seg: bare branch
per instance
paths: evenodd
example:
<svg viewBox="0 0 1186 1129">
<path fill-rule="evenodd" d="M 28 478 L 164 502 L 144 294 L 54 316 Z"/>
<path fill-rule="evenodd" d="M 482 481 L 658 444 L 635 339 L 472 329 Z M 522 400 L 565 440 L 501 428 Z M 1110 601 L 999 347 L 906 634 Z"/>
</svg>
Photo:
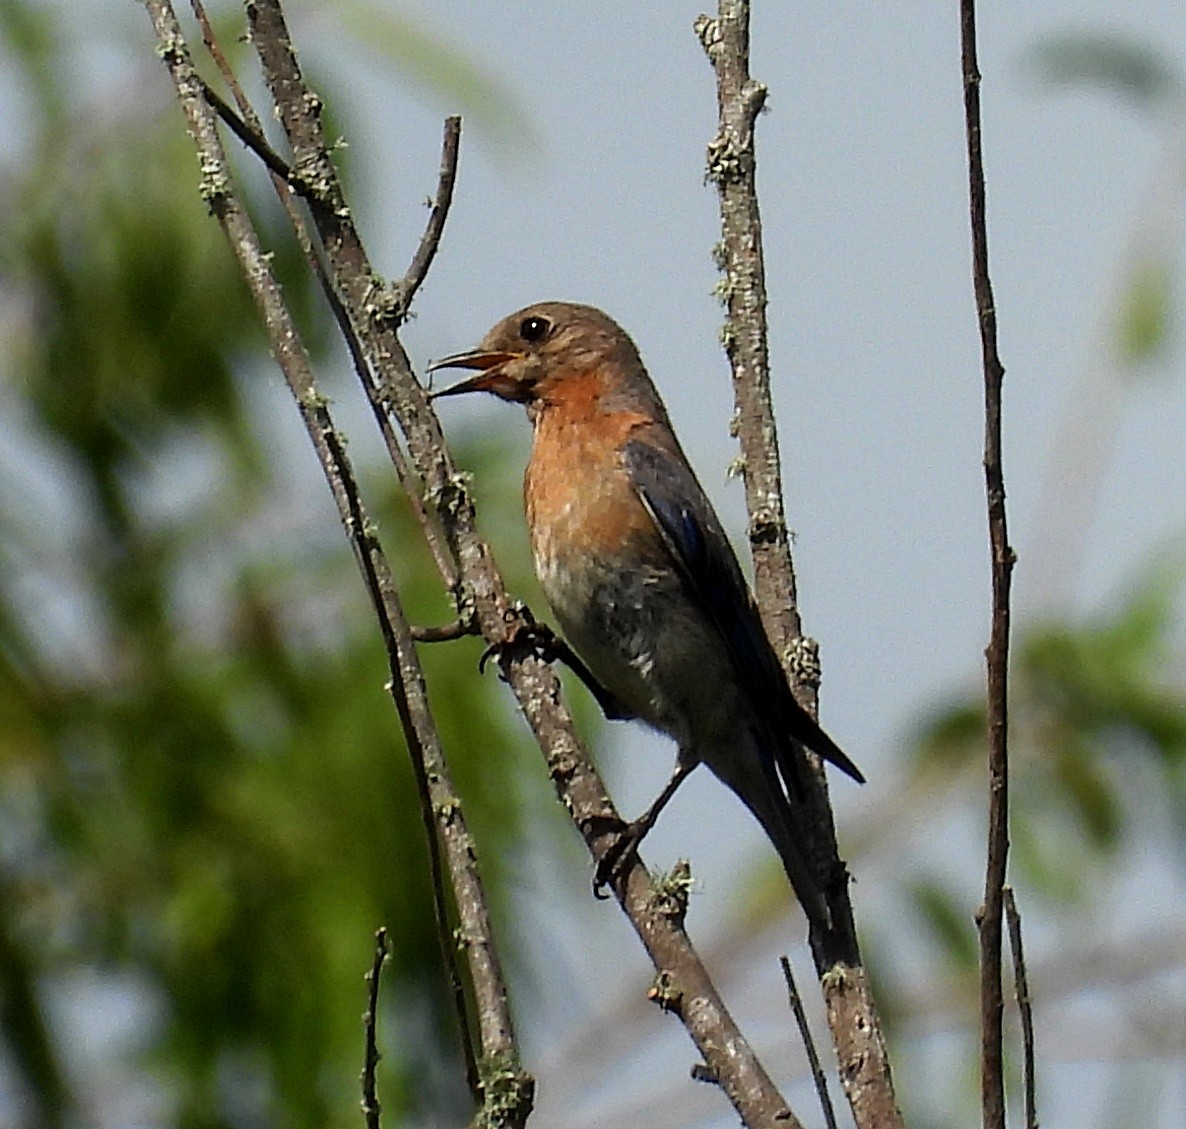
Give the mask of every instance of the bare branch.
<svg viewBox="0 0 1186 1129">
<path fill-rule="evenodd" d="M 419 784 L 426 797 L 422 809 L 428 822 L 430 850 L 434 850 L 438 831 L 449 861 L 462 933 L 478 1004 L 478 1018 L 483 1050 L 482 1096 L 487 1105 L 499 1107 L 506 1125 L 522 1124 L 531 1108 L 532 1082 L 520 1069 L 502 978 L 470 839 L 445 764 L 410 631 L 376 534 L 365 514 L 350 465 L 311 370 L 309 360 L 252 224 L 232 191 L 229 167 L 217 134 L 216 125 L 169 0 L 146 0 L 164 59 L 177 88 L 204 171 L 203 194 L 225 230 L 263 318 L 272 348 L 295 398 L 319 458 L 376 609 L 391 664 L 390 690 L 407 736 Z"/>
<path fill-rule="evenodd" d="M 812 1076 L 825 1120 L 827 1129 L 837 1129 L 835 1114 L 824 1073 L 788 957 L 784 954 L 780 959 L 780 964 L 787 987 L 789 1002 L 806 1051 Z"/>
<path fill-rule="evenodd" d="M 302 250 L 320 286 L 343 337 L 360 380 L 371 393 L 370 400 L 398 477 L 408 490 L 425 535 L 444 574 L 455 579 L 434 523 L 428 517 L 386 413 L 379 408 L 373 379 L 349 319 L 310 236 L 302 212 L 292 196 L 293 177 L 272 171 L 274 188 L 289 217 Z M 467 1082 L 476 1103 L 481 1103 L 479 1070 L 476 1058 L 469 1007 L 451 924 L 445 877 L 437 831 L 433 799 L 422 763 L 413 757 L 421 817 L 425 829 L 438 942 L 456 1015 Z M 263 141 L 262 126 L 215 37 L 200 0 L 191 1 L 203 30 L 204 41 L 244 115 L 243 128 L 260 140 L 265 153 L 273 152 Z M 357 529 L 366 524 L 360 512 L 350 515 Z M 393 674 L 399 664 L 389 645 L 388 652 Z M 454 861 L 473 865 L 472 856 L 460 856 Z M 220 115 L 225 122 L 236 116 L 228 110 Z M 377 598 L 377 586 L 368 575 L 373 597 Z M 218 102 L 211 99 L 212 91 L 206 87 L 206 96 L 218 110 Z M 409 748 L 416 749 L 416 743 L 409 734 Z M 365 556 L 359 555 L 366 576 Z"/>
<path fill-rule="evenodd" d="M 707 172 L 718 191 L 722 236 L 715 255 L 723 276 L 718 288 L 728 312 L 721 338 L 732 367 L 736 432 L 740 443 L 756 597 L 765 628 L 803 705 L 815 713 L 819 670 L 815 642 L 802 637 L 770 387 L 762 232 L 756 187 L 755 123 L 766 97 L 766 88 L 749 75 L 749 0 L 720 0 L 716 19 L 701 15 L 694 26 L 716 75 L 720 128 L 708 148 Z M 859 1129 L 901 1125 L 884 1038 L 858 946 L 848 890 L 849 876 L 839 856 L 823 767 L 813 759 L 816 772 L 807 800 L 812 825 L 803 829 L 809 834 L 835 928 L 828 936 L 812 931 L 811 942 L 845 1092 Z"/>
<path fill-rule="evenodd" d="M 423 627 L 413 626 L 411 630 L 413 639 L 417 642 L 432 643 L 452 641 L 469 636 L 475 636 L 481 633 L 472 617 L 457 620 L 452 623 L 434 627 Z"/>
<path fill-rule="evenodd" d="M 381 969 L 388 955 L 387 930 L 381 927 L 375 934 L 375 949 L 371 968 L 365 977 L 368 985 L 368 1001 L 364 1019 L 365 1042 L 362 1078 L 362 1108 L 367 1129 L 381 1129 L 381 1107 L 377 1094 L 376 1073 L 380 1055 L 377 1048 L 377 1017 Z"/>
<path fill-rule="evenodd" d="M 294 174 L 291 168 L 271 147 L 258 129 L 249 124 L 234 111 L 209 84 L 202 82 L 203 95 L 218 114 L 220 118 L 243 144 L 261 160 L 270 171 L 299 193 L 302 187 L 300 180 Z M 197 8 L 197 0 L 192 0 Z"/>
<path fill-rule="evenodd" d="M 440 172 L 438 186 L 431 209 L 428 224 L 412 261 L 397 289 L 397 316 L 401 319 L 406 316 L 415 295 L 424 280 L 437 252 L 452 199 L 458 164 L 461 118 L 454 116 L 445 120 Z"/>
<path fill-rule="evenodd" d="M 228 125 L 234 120 L 257 143 L 248 145 L 269 167 L 277 196 L 285 209 L 303 253 L 321 287 L 350 352 L 357 374 L 368 391 L 375 385 L 355 333 L 310 236 L 302 211 L 294 198 L 294 176 L 265 140 L 261 123 L 218 42 L 201 0 L 190 0 L 202 31 L 204 43 L 232 94 L 243 118 L 239 117 L 204 83 L 205 97 Z M 453 937 L 440 848 L 436 833 L 433 803 L 422 763 L 414 763 L 421 815 L 425 827 L 439 948 L 453 999 L 468 1083 L 476 1101 L 480 1102 L 478 1072 L 466 994 Z M 401 483 L 410 486 L 412 480 L 393 430 L 372 395 L 371 402 Z M 416 511 L 437 561 L 448 563 L 434 524 L 429 519 L 417 490 L 410 490 Z M 347 536 L 366 527 L 351 474 L 346 473 L 352 510 L 345 520 Z M 356 554 L 368 583 L 382 627 L 385 613 L 379 607 L 378 586 L 367 572 L 367 555 L 356 547 Z M 394 675 L 400 663 L 389 645 L 389 661 Z M 409 734 L 409 747 L 414 750 L 418 745 Z M 334 446 L 337 432 L 331 432 Z"/>
<path fill-rule="evenodd" d="M 985 402 L 984 466 L 991 556 L 992 600 L 990 639 L 986 649 L 989 803 L 984 903 L 976 913 L 980 956 L 982 1121 L 985 1129 L 1005 1129 L 1002 1012 L 1002 893 L 1006 878 L 1008 850 L 1008 801 L 1007 694 L 1011 576 L 1015 558 L 1008 541 L 1001 442 L 1001 410 L 1004 369 L 998 352 L 996 315 L 988 264 L 985 188 L 981 135 L 980 76 L 977 60 L 974 0 L 960 0 L 963 86 L 968 160 L 974 291 L 981 339 Z"/>
<path fill-rule="evenodd" d="M 320 101 L 303 83 L 277 0 L 255 0 L 247 5 L 251 36 L 293 154 L 292 167 L 308 189 L 305 198 L 325 255 L 325 263 L 370 373 L 376 376 L 367 393 L 398 421 L 427 504 L 438 520 L 459 581 L 450 584 L 462 619 L 473 613 L 488 643 L 504 642 L 527 622 L 516 604 L 509 600 L 485 543 L 477 533 L 472 501 L 444 446 L 438 425 L 395 331 L 397 318 L 357 236 L 320 124 Z M 797 1123 L 720 1000 L 678 920 L 670 915 L 668 899 L 657 897 L 642 862 L 633 862 L 614 883 L 614 891 L 660 972 L 663 1005 L 683 1020 L 711 1070 L 747 1125 L 794 1128 Z M 621 822 L 573 729 L 552 671 L 532 653 L 510 655 L 502 668 L 538 738 L 556 788 L 583 833 L 596 860 L 603 856 Z M 475 942 L 467 935 L 482 1049 L 482 1083 L 487 1109 L 495 1102 L 505 1124 L 518 1123 L 530 1104 L 530 1082 L 519 1073 L 509 1024 L 499 1027 L 506 1010 L 499 979 L 475 965 Z M 209 110 L 203 98 L 200 111 L 189 103 L 201 86 L 179 74 L 184 45 L 174 23 L 157 29 L 188 114 L 194 117 Z M 243 263 L 250 282 L 267 273 L 267 261 L 250 257 Z M 200 150 L 203 163 L 225 175 L 221 154 L 213 162 L 203 139 Z M 167 0 L 145 0 L 155 18 L 171 10 Z M 411 643 L 410 629 L 401 620 L 399 640 Z M 453 824 L 438 820 L 450 854 L 453 847 L 444 830 Z"/>
<path fill-rule="evenodd" d="M 1005 886 L 1003 892 L 1004 906 L 1013 960 L 1014 986 L 1023 1038 L 1023 1076 L 1025 1119 L 1026 1129 L 1037 1129 L 1035 1051 L 1033 1016 L 1022 938 L 1021 921 L 1012 887 Z"/>
<path fill-rule="evenodd" d="M 457 583 L 456 565 L 443 541 L 439 526 L 424 505 L 421 485 L 411 471 L 389 419 L 382 396 L 344 306 L 307 231 L 305 220 L 290 191 L 305 191 L 307 186 L 266 142 L 261 123 L 247 99 L 215 37 L 200 0 L 190 0 L 202 28 L 204 41 L 238 105 L 241 118 L 207 85 L 204 93 L 228 126 L 272 171 L 274 188 L 287 213 L 303 253 L 315 275 L 346 344 L 358 377 L 364 388 L 396 473 L 413 507 L 438 568 L 451 591 Z M 460 119 L 447 120 L 441 176 L 444 183 L 446 166 L 455 170 L 460 137 Z M 452 176 L 447 191 L 439 189 L 429 226 L 443 227 L 452 193 Z"/>
<path fill-rule="evenodd" d="M 236 77 L 227 57 L 218 41 L 202 0 L 190 0 L 190 5 L 202 31 L 203 43 L 236 101 L 240 114 L 235 112 L 208 83 L 201 79 L 205 98 L 240 141 L 257 156 L 273 174 L 294 190 L 299 187 L 290 167 L 268 143 L 260 122 Z"/>
</svg>

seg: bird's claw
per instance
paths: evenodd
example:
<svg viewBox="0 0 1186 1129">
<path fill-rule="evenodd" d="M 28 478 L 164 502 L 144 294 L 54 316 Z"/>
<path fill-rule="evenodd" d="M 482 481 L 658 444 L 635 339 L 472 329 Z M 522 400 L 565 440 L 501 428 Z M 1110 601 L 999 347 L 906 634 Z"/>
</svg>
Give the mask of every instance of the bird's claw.
<svg viewBox="0 0 1186 1129">
<path fill-rule="evenodd" d="M 479 659 L 478 670 L 483 674 L 487 663 L 495 657 L 502 668 L 517 654 L 530 655 L 545 663 L 563 662 L 581 681 L 594 697 L 606 718 L 613 720 L 630 720 L 637 715 L 602 685 L 575 652 L 547 624 L 536 621 L 527 610 L 523 609 L 524 620 L 510 630 L 506 639 L 489 645 Z"/>
<path fill-rule="evenodd" d="M 592 885 L 593 896 L 599 900 L 606 900 L 609 896 L 605 889 L 620 882 L 625 876 L 627 869 L 637 858 L 638 848 L 650 827 L 641 820 L 623 825 L 598 861 L 595 870 Z"/>
<path fill-rule="evenodd" d="M 511 629 L 505 639 L 488 645 L 478 662 L 479 674 L 483 673 L 488 662 L 493 658 L 502 666 L 517 654 L 529 654 L 548 664 L 563 656 L 558 638 L 551 628 L 528 617 L 526 622 L 520 622 Z"/>
</svg>

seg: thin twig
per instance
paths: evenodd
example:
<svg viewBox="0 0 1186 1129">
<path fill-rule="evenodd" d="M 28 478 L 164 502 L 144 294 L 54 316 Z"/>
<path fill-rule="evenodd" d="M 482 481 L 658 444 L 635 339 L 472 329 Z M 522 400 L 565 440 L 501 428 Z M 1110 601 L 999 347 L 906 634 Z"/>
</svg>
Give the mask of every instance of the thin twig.
<svg viewBox="0 0 1186 1129">
<path fill-rule="evenodd" d="M 982 1125 L 987 1129 L 1005 1129 L 1005 1109 L 1003 1047 L 1002 928 L 1002 891 L 1006 881 L 1008 848 L 1008 661 L 1010 622 L 1010 591 L 1014 554 L 1008 543 L 1002 451 L 1001 405 L 1004 370 L 998 351 L 996 315 L 988 264 L 985 181 L 981 138 L 980 77 L 977 60 L 974 0 L 960 0 L 963 87 L 968 161 L 974 292 L 980 332 L 985 398 L 984 466 L 991 558 L 992 596 L 990 639 L 986 649 L 989 801 L 984 902 L 977 912 L 980 963 Z"/>
<path fill-rule="evenodd" d="M 437 826 L 449 861 L 467 955 L 484 1010 L 479 1017 L 484 1050 L 500 1064 L 494 1086 L 477 1076 L 476 1064 L 472 1069 L 475 1098 L 496 1103 L 509 1112 L 506 1125 L 522 1124 L 531 1108 L 533 1084 L 520 1068 L 484 897 L 474 863 L 475 851 L 449 779 L 410 631 L 384 554 L 363 508 L 352 471 L 322 395 L 317 391 L 308 357 L 254 228 L 234 193 L 226 157 L 218 137 L 215 117 L 206 100 L 169 0 L 146 0 L 164 59 L 177 88 L 204 171 L 203 194 L 225 230 L 262 315 L 274 353 L 291 388 L 337 504 L 340 517 L 362 569 L 384 637 L 393 674 L 388 687 L 403 725 L 420 786 L 429 790 L 422 809 L 429 824 L 430 851 L 435 840 L 432 818 L 439 815 Z M 466 1024 L 464 1010 L 458 1016 Z"/>
<path fill-rule="evenodd" d="M 415 626 L 411 627 L 412 637 L 416 642 L 432 643 L 452 641 L 469 636 L 475 636 L 480 634 L 480 630 L 472 617 L 465 619 L 459 619 L 449 624 L 425 627 Z"/>
<path fill-rule="evenodd" d="M 381 1107 L 377 1094 L 376 1072 L 380 1056 L 377 1046 L 377 1017 L 381 970 L 388 954 L 387 935 L 386 928 L 382 927 L 375 933 L 375 949 L 371 968 L 364 978 L 368 985 L 368 1000 L 364 1020 L 365 1043 L 364 1052 L 364 1067 L 361 1078 L 362 1090 L 362 1108 L 367 1129 L 381 1129 Z"/>
<path fill-rule="evenodd" d="M 205 10 L 202 0 L 190 0 L 191 7 L 202 31 L 203 43 L 227 85 L 233 92 L 240 107 L 245 109 L 247 114 L 251 114 L 250 105 L 246 99 L 227 57 L 223 51 L 214 32 L 212 24 Z M 258 119 L 252 118 L 256 132 L 259 128 Z"/>
<path fill-rule="evenodd" d="M 408 269 L 398 286 L 397 315 L 401 320 L 405 316 L 433 261 L 439 247 L 452 198 L 457 172 L 462 119 L 455 116 L 446 119 L 445 123 L 439 179 L 426 228 Z"/>
<path fill-rule="evenodd" d="M 241 142 L 260 159 L 271 172 L 282 179 L 289 187 L 300 193 L 303 186 L 289 165 L 268 144 L 266 138 L 235 112 L 208 83 L 203 82 L 203 94 L 222 120 Z M 200 8 L 199 0 L 190 0 L 196 8 Z"/>
<path fill-rule="evenodd" d="M 1005 886 L 1003 892 L 1004 906 L 1013 961 L 1014 987 L 1019 1010 L 1023 1042 L 1023 1076 L 1025 1121 L 1026 1129 L 1038 1129 L 1036 1098 L 1035 1045 L 1032 1005 L 1028 984 L 1028 977 L 1022 939 L 1021 921 L 1012 886 Z"/>
<path fill-rule="evenodd" d="M 789 1002 L 805 1048 L 812 1076 L 823 1113 L 827 1129 L 837 1129 L 834 1107 L 831 1100 L 826 1079 L 797 986 L 789 959 L 786 955 L 781 955 L 780 962 L 788 992 Z"/>
<path fill-rule="evenodd" d="M 304 217 L 293 196 L 294 183 L 287 166 L 266 143 L 261 123 L 217 39 L 201 0 L 190 1 L 202 32 L 204 44 L 232 94 L 242 115 L 240 119 L 204 81 L 203 95 L 238 136 L 248 135 L 248 145 L 270 169 L 274 188 L 287 213 L 303 253 L 319 283 L 350 352 L 356 371 L 368 390 L 374 389 L 374 382 L 349 319 L 310 237 Z M 414 755 L 419 743 L 409 735 L 421 815 L 425 830 L 438 943 L 456 1014 L 466 1077 L 475 1101 L 480 1103 L 479 1074 L 469 1009 L 450 917 L 444 869 L 437 833 L 433 800 L 422 761 Z M 344 495 L 347 503 L 346 532 L 352 538 L 357 537 L 367 524 L 351 473 L 344 474 Z M 383 627 L 385 619 L 381 586 L 370 565 L 365 546 L 355 544 L 356 555 Z M 404 458 L 386 417 L 371 397 L 401 483 L 412 482 Z M 434 538 L 418 490 L 409 490 L 428 539 L 440 561 L 439 538 Z M 384 630 L 393 676 L 398 673 L 398 658 L 391 645 L 391 630 Z M 329 428 L 329 443 L 336 446 L 336 432 Z M 452 790 L 446 777 L 443 786 Z"/>
<path fill-rule="evenodd" d="M 476 1104 L 482 1105 L 481 1080 L 466 994 L 450 925 L 445 866 L 438 834 L 448 844 L 453 823 L 460 824 L 459 800 L 444 769 L 439 747 L 430 752 L 425 747 L 425 738 L 438 741 L 424 691 L 423 678 L 414 650 L 411 629 L 403 617 L 386 562 L 377 557 L 379 550 L 352 474 L 344 473 L 343 490 L 347 506 L 346 527 L 375 610 L 388 655 L 392 677 L 386 688 L 395 701 L 411 753 L 428 853 L 438 938 L 449 979 L 469 1088 Z M 466 925 L 475 925 L 480 939 L 490 943 L 488 920 L 483 936 L 481 922 L 485 917 L 485 904 L 470 845 L 467 853 L 449 852 L 448 879 L 455 892 L 476 886 L 482 904 L 468 913 L 462 910 Z M 337 467 L 349 467 L 337 429 L 330 428 L 324 437 Z M 419 719 L 414 719 L 407 689 L 408 681 L 413 685 Z M 417 733 L 417 720 L 430 733 Z"/>
<path fill-rule="evenodd" d="M 756 183 L 755 125 L 766 98 L 766 88 L 749 73 L 749 0 L 719 0 L 717 18 L 700 15 L 694 26 L 716 76 L 719 125 L 707 153 L 707 175 L 717 188 L 722 234 L 714 255 L 723 274 L 718 289 L 728 313 L 721 337 L 732 368 L 736 433 L 740 444 L 756 598 L 766 630 L 803 705 L 815 713 L 819 673 L 815 644 L 802 636 L 770 385 L 766 308 L 767 303 L 761 222 Z M 813 928 L 810 938 L 845 1093 L 859 1129 L 887 1129 L 901 1125 L 884 1037 L 859 949 L 848 889 L 849 875 L 839 856 L 823 767 L 814 761 L 815 772 L 808 792 L 803 830 L 808 837 L 835 927 L 827 934 Z"/>
</svg>

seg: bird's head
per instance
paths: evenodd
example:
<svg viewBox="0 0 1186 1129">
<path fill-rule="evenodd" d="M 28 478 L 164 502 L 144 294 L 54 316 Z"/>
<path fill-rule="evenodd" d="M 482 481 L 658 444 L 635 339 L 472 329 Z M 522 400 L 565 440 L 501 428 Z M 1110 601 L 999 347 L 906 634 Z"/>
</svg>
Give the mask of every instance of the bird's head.
<svg viewBox="0 0 1186 1129">
<path fill-rule="evenodd" d="M 430 365 L 429 372 L 452 367 L 475 370 L 475 375 L 433 394 L 432 399 L 476 391 L 490 392 L 504 399 L 532 406 L 562 395 L 575 378 L 586 378 L 592 373 L 604 373 L 611 382 L 621 374 L 638 375 L 649 385 L 635 346 L 627 334 L 609 316 L 590 306 L 561 302 L 543 302 L 524 308 L 498 322 L 483 339 L 477 349 L 448 356 Z"/>
</svg>

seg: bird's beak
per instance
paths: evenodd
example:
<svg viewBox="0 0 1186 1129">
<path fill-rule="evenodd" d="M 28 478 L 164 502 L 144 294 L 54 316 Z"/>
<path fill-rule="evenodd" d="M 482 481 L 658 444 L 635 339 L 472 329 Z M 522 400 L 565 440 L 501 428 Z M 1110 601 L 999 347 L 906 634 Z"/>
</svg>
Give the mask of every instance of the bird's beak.
<svg viewBox="0 0 1186 1129">
<path fill-rule="evenodd" d="M 448 368 L 457 368 L 477 370 L 476 375 L 446 388 L 431 393 L 429 398 L 434 399 L 476 391 L 490 392 L 505 399 L 521 399 L 519 382 L 503 373 L 502 368 L 507 362 L 521 358 L 521 354 L 511 352 L 489 351 L 479 349 L 448 356 L 429 365 L 429 373 Z"/>
</svg>

